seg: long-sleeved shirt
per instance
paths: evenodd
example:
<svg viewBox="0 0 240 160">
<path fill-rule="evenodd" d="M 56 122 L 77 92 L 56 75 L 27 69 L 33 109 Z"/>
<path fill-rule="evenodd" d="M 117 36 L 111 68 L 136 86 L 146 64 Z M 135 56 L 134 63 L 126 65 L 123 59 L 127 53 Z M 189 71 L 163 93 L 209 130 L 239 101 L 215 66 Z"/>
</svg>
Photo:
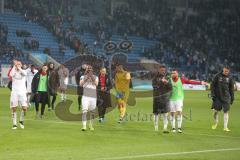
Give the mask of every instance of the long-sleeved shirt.
<svg viewBox="0 0 240 160">
<path fill-rule="evenodd" d="M 27 74 L 26 71 L 21 69 L 17 70 L 16 71 L 16 67 L 13 67 L 9 74 L 10 77 L 11 75 L 12 79 L 12 92 L 19 93 L 25 93 L 27 92 L 26 83 L 26 78 Z"/>
<path fill-rule="evenodd" d="M 233 81 L 232 77 L 223 75 L 223 73 L 218 73 L 214 78 L 211 84 L 211 93 L 212 97 L 217 99 L 221 101 L 222 102 L 228 103 L 232 103 L 234 100 L 234 79 Z"/>
<path fill-rule="evenodd" d="M 181 77 L 181 80 L 182 84 L 191 84 L 200 85 L 201 83 L 201 81 L 199 81 L 187 79 L 185 77 Z M 176 78 L 172 80 L 175 82 L 177 82 L 177 81 L 179 77 Z"/>
</svg>

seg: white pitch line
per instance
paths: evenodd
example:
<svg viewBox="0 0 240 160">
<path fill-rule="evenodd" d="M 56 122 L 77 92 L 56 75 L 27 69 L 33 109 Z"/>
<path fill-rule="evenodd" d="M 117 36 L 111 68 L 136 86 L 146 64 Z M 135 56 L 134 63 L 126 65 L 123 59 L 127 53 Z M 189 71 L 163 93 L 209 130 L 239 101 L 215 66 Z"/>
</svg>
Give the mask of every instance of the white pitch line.
<svg viewBox="0 0 240 160">
<path fill-rule="evenodd" d="M 131 159 L 140 158 L 155 157 L 168 156 L 185 155 L 191 154 L 204 153 L 218 152 L 227 151 L 240 151 L 240 148 L 226 148 L 224 149 L 219 149 L 209 150 L 205 150 L 189 151 L 182 152 L 164 153 L 148 154 L 128 156 L 116 157 L 100 158 L 95 160 L 114 160 Z"/>
</svg>

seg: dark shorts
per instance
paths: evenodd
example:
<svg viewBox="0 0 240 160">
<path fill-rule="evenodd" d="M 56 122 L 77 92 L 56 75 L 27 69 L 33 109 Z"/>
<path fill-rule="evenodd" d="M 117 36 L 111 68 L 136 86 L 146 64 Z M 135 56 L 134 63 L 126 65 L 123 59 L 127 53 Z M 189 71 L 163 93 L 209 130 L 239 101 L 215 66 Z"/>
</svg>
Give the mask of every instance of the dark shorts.
<svg viewBox="0 0 240 160">
<path fill-rule="evenodd" d="M 35 95 L 36 100 L 35 98 L 36 101 L 34 102 L 39 103 L 43 103 L 47 104 L 48 102 L 48 93 L 46 92 L 37 92 L 39 93 Z"/>
<path fill-rule="evenodd" d="M 161 114 L 170 112 L 170 110 L 169 101 L 164 101 L 160 102 L 158 101 L 154 101 L 153 104 L 153 113 L 156 114 Z"/>
<path fill-rule="evenodd" d="M 213 101 L 212 105 L 212 109 L 217 110 L 215 111 L 219 111 L 223 110 L 223 112 L 228 112 L 230 109 L 230 103 L 222 102 L 219 100 L 217 99 Z"/>
<path fill-rule="evenodd" d="M 111 107 L 111 96 L 109 92 L 104 92 L 100 91 L 98 92 L 97 105 L 99 107 L 103 107 L 108 108 L 106 107 Z"/>
</svg>

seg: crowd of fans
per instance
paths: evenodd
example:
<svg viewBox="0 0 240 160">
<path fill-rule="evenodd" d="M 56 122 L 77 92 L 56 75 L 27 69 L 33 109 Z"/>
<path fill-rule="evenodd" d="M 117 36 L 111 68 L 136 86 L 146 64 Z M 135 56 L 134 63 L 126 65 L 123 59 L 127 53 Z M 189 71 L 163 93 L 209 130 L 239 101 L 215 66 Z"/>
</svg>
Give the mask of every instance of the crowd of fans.
<svg viewBox="0 0 240 160">
<path fill-rule="evenodd" d="M 199 78 L 203 75 L 205 79 L 219 71 L 222 66 L 226 64 L 230 65 L 233 70 L 239 72 L 240 67 L 238 63 L 240 59 L 239 54 L 240 49 L 239 38 L 240 33 L 239 26 L 240 18 L 240 13 L 237 8 L 227 6 L 228 2 L 224 0 L 219 1 L 212 1 L 201 3 L 202 1 L 195 2 L 193 5 L 193 13 L 188 15 L 189 16 L 184 15 L 180 17 L 175 16 L 175 18 L 169 19 L 169 28 L 161 32 L 158 37 L 159 42 L 155 47 L 144 49 L 144 55 L 150 58 L 156 59 L 161 63 L 177 68 L 181 68 L 187 71 L 191 71 L 190 76 Z M 235 4 L 236 6 L 240 6 L 239 4 Z"/>
<path fill-rule="evenodd" d="M 8 26 L 6 24 L 2 23 L 0 23 L 0 55 L 1 59 L 3 58 L 7 60 L 8 61 L 10 61 L 16 57 L 18 58 L 23 56 L 23 54 L 20 50 L 16 49 L 16 47 L 10 43 L 9 43 L 7 38 L 8 34 Z"/>
<path fill-rule="evenodd" d="M 0 23 L 0 44 L 2 45 L 7 43 L 8 29 L 7 25 L 3 23 Z"/>
<path fill-rule="evenodd" d="M 240 5 L 238 1 L 231 3 L 227 0 L 221 0 L 217 1 L 213 0 L 207 0 L 190 1 L 184 11 L 180 14 L 171 6 L 163 0 L 152 0 L 153 3 L 143 0 L 131 0 L 126 5 L 115 7 L 112 15 L 104 16 L 104 20 L 99 20 L 94 22 L 90 21 L 85 24 L 78 24 L 74 22 L 71 12 L 59 13 L 50 16 L 44 7 L 40 5 L 37 8 L 25 3 L 24 14 L 26 20 L 37 22 L 47 27 L 58 39 L 61 48 L 64 48 L 64 45 L 68 45 L 77 52 L 85 53 L 89 45 L 85 43 L 77 36 L 77 32 L 83 34 L 86 32 L 94 33 L 96 36 L 95 46 L 101 46 L 107 41 L 111 40 L 111 35 L 117 33 L 125 36 L 134 35 L 157 41 L 159 42 L 152 48 L 142 48 L 145 56 L 156 60 L 161 63 L 173 68 L 179 68 L 185 72 L 190 78 L 206 79 L 211 75 L 217 73 L 222 66 L 226 64 L 230 65 L 232 69 L 238 72 L 240 68 L 238 63 L 240 59 L 238 55 L 240 50 L 240 13 L 238 9 Z M 87 16 L 90 14 L 83 12 L 82 16 Z M 71 3 L 67 8 L 71 8 Z M 68 27 L 64 27 L 67 22 Z"/>
</svg>

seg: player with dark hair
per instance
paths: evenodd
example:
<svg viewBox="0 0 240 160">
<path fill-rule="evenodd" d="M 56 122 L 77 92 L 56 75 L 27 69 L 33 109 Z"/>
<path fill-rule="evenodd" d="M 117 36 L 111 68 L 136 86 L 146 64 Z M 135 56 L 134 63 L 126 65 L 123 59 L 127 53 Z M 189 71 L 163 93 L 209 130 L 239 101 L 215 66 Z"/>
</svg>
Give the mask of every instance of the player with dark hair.
<svg viewBox="0 0 240 160">
<path fill-rule="evenodd" d="M 50 111 L 52 107 L 52 110 L 56 109 L 55 108 L 55 103 L 57 96 L 57 91 L 60 85 L 58 72 L 57 71 L 55 68 L 55 64 L 51 62 L 48 64 L 48 68 L 49 82 L 48 80 L 49 84 L 49 95 L 48 110 Z"/>
<path fill-rule="evenodd" d="M 228 66 L 224 66 L 222 72 L 221 72 L 216 75 L 215 76 L 211 84 L 211 94 L 213 102 L 212 104 L 212 108 L 214 112 L 213 116 L 214 118 L 214 125 L 213 123 L 212 128 L 214 131 L 217 127 L 218 123 L 218 112 L 222 110 L 223 110 L 224 114 L 224 131 L 228 132 L 230 131 L 228 128 L 229 113 L 230 107 L 233 104 L 234 100 L 234 81 L 230 75 L 229 76 L 230 71 L 230 69 Z"/>
<path fill-rule="evenodd" d="M 111 86 L 111 81 L 109 76 L 108 75 L 105 67 L 103 67 L 100 69 L 100 73 L 98 77 L 99 81 L 98 85 L 97 89 L 98 87 L 97 95 L 98 93 L 98 101 L 97 106 L 98 104 L 99 121 L 100 123 L 103 122 L 104 122 L 105 118 L 106 109 L 107 107 L 111 107 L 111 98 L 110 91 L 112 84 Z"/>
<path fill-rule="evenodd" d="M 88 110 L 90 113 L 89 124 L 89 128 L 92 132 L 94 130 L 93 125 L 94 115 L 96 107 L 97 99 L 97 92 L 98 80 L 99 82 L 98 77 L 93 74 L 93 70 L 92 66 L 88 66 L 86 69 L 86 70 L 84 75 L 80 77 L 80 86 L 83 87 L 82 106 L 82 131 L 86 131 L 87 127 L 86 128 L 87 122 L 87 114 Z"/>
<path fill-rule="evenodd" d="M 163 129 L 163 133 L 169 133 L 168 129 L 167 131 L 168 121 L 168 114 L 170 110 L 169 105 L 170 91 L 171 93 L 172 87 L 171 83 L 169 79 L 167 79 L 166 72 L 166 67 L 164 66 L 160 66 L 158 71 L 154 77 L 152 81 L 153 91 L 153 105 L 154 123 L 155 131 L 158 131 L 158 122 L 159 118 L 158 116 L 159 114 L 163 114 L 163 125 L 164 125 Z"/>
<path fill-rule="evenodd" d="M 84 75 L 85 73 L 85 69 L 86 71 L 87 65 L 85 64 L 83 64 L 77 72 L 75 76 L 75 80 L 77 85 L 77 89 L 78 101 L 78 108 L 79 112 L 81 108 L 81 103 L 83 91 L 83 87 L 82 86 L 81 87 L 79 83 L 80 81 L 80 77 Z"/>
<path fill-rule="evenodd" d="M 171 73 L 171 78 L 172 90 L 170 96 L 170 120 L 172 127 L 172 132 L 176 132 L 175 125 L 175 116 L 177 116 L 177 121 L 178 133 L 182 133 L 182 115 L 183 103 L 184 97 L 183 84 L 204 85 L 208 84 L 207 83 L 203 81 L 190 80 L 185 78 L 184 76 L 180 77 L 179 76 L 177 69 L 173 69 Z"/>
<path fill-rule="evenodd" d="M 49 96 L 49 91 L 48 74 L 48 68 L 47 64 L 44 64 L 40 70 L 34 77 L 32 83 L 32 92 L 34 95 L 35 105 L 36 113 L 36 117 L 40 116 L 40 118 L 43 118 L 44 113 L 46 104 L 48 104 Z M 39 116 L 39 103 L 41 103 L 41 113 Z"/>
</svg>

